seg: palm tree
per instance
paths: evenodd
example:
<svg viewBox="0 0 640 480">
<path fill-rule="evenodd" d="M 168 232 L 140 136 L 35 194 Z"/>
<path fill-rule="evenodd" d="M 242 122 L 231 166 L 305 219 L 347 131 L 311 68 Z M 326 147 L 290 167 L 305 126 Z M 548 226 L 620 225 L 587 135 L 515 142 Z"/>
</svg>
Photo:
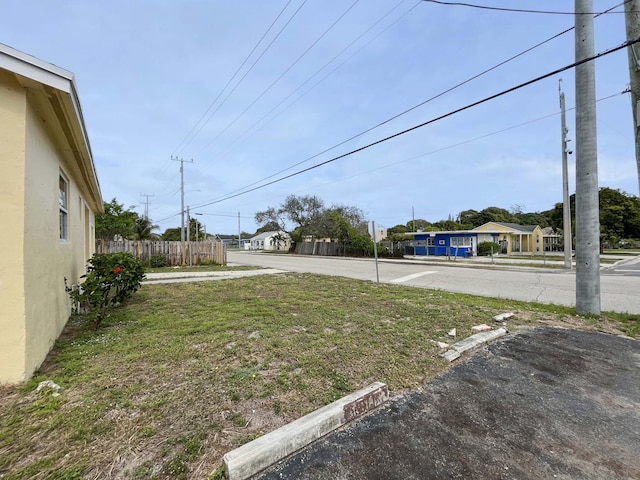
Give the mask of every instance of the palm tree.
<svg viewBox="0 0 640 480">
<path fill-rule="evenodd" d="M 152 221 L 147 217 L 142 216 L 137 218 L 135 222 L 134 229 L 134 238 L 137 240 L 144 240 L 153 239 L 154 235 L 152 231 L 159 228 L 157 225 L 152 224 Z"/>
</svg>

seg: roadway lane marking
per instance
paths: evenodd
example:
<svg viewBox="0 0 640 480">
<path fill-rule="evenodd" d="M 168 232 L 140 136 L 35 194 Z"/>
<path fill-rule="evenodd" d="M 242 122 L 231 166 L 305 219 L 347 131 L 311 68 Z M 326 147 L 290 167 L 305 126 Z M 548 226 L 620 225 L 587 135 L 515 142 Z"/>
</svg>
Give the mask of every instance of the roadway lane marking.
<svg viewBox="0 0 640 480">
<path fill-rule="evenodd" d="M 391 279 L 390 283 L 401 283 L 416 279 L 422 276 L 436 273 L 436 271 L 425 271 L 421 272 L 412 274 L 392 280 Z"/>
</svg>

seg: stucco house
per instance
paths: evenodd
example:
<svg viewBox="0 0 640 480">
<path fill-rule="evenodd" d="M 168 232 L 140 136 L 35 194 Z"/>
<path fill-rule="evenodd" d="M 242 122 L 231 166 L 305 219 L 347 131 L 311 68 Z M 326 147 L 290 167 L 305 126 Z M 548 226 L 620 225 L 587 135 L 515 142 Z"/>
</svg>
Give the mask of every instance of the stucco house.
<svg viewBox="0 0 640 480">
<path fill-rule="evenodd" d="M 477 242 L 481 243 L 486 241 L 498 243 L 501 247 L 500 253 L 512 254 L 513 253 L 532 253 L 543 252 L 544 245 L 542 229 L 536 225 L 521 225 L 512 223 L 492 222 L 488 222 L 471 230 L 477 233 Z"/>
<path fill-rule="evenodd" d="M 102 211 L 102 198 L 74 80 L 71 73 L 0 43 L 0 164 L 4 173 L 0 177 L 0 222 L 6 229 L 0 237 L 0 250 L 3 254 L 0 282 L 2 309 L 0 316 L 0 383 L 12 383 L 27 380 L 41 364 L 68 320 L 71 310 L 71 303 L 65 290 L 65 278 L 74 285 L 85 272 L 86 261 L 94 252 L 94 213 Z"/>
<path fill-rule="evenodd" d="M 271 231 L 267 232 L 264 232 L 251 238 L 249 244 L 249 248 L 252 250 L 281 251 L 288 251 L 291 246 L 291 239 L 289 234 L 283 231 Z"/>
</svg>

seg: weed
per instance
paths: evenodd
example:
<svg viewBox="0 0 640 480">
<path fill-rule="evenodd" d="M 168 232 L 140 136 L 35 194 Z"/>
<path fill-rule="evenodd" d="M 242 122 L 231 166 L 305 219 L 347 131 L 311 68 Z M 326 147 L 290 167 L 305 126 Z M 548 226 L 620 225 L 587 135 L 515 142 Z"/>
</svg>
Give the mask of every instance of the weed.
<svg viewBox="0 0 640 480">
<path fill-rule="evenodd" d="M 577 317 L 571 308 L 511 301 L 331 277 L 287 273 L 268 283 L 258 276 L 230 281 L 145 285 L 123 306 L 113 310 L 97 335 L 80 320 L 73 317 L 38 372 L 24 386 L 0 387 L 0 469 L 7 470 L 2 480 L 87 475 L 98 478 L 121 477 L 126 473 L 114 466 L 114 459 L 120 457 L 131 475 L 138 478 L 203 478 L 221 463 L 223 453 L 255 438 L 284 421 L 293 420 L 376 380 L 386 383 L 391 391 L 417 387 L 449 367 L 429 340 L 443 339 L 451 328 L 457 328 L 459 339 L 471 334 L 471 325 L 488 322 L 495 314 L 507 311 L 517 312 L 510 326 L 542 322 L 616 331 L 640 337 L 640 316 L 606 313 L 596 320 Z M 57 398 L 49 391 L 33 392 L 40 381 L 52 380 L 65 389 Z M 145 452 L 145 458 L 138 460 L 139 452 Z"/>
</svg>

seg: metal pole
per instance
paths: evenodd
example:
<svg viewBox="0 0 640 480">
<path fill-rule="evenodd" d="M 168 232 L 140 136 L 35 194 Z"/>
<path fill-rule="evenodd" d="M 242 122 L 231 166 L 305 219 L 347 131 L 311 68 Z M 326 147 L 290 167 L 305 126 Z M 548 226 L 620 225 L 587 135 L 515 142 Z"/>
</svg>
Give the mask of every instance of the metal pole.
<svg viewBox="0 0 640 480">
<path fill-rule="evenodd" d="M 564 267 L 568 269 L 572 269 L 572 231 L 571 218 L 570 201 L 568 181 L 568 149 L 567 145 L 568 141 L 566 137 L 568 130 L 566 126 L 566 120 L 565 97 L 559 84 L 560 96 L 561 118 L 562 142 L 562 168 L 563 190 L 563 221 L 564 243 Z"/>
<path fill-rule="evenodd" d="M 241 245 L 241 235 L 240 218 L 240 212 L 238 212 L 238 249 L 240 249 Z"/>
<path fill-rule="evenodd" d="M 576 67 L 576 249 L 576 310 L 578 314 L 600 315 L 601 311 L 600 293 L 599 222 L 599 203 L 597 157 L 597 142 L 595 84 L 595 65 L 592 60 Z M 575 35 L 575 52 L 576 62 L 594 55 L 593 0 L 575 0 L 576 20 Z"/>
<path fill-rule="evenodd" d="M 377 248 L 376 236 L 375 223 L 376 222 L 372 221 L 373 238 L 374 248 L 374 252 L 376 271 L 376 280 L 378 284 L 380 282 L 379 277 L 378 259 Z"/>
<path fill-rule="evenodd" d="M 640 196 L 640 111 L 639 113 L 640 106 L 639 102 L 640 98 L 640 47 L 637 43 L 627 48 L 630 80 L 630 87 L 632 110 L 634 125 L 635 147 L 639 189 L 638 191 Z M 628 0 L 625 4 L 625 20 L 627 40 L 634 40 L 640 37 L 640 0 Z"/>
<path fill-rule="evenodd" d="M 184 204 L 184 164 L 185 160 L 172 156 L 171 160 L 175 161 L 179 161 L 181 164 L 180 168 L 181 182 L 181 258 L 181 264 L 185 266 L 185 224 L 184 211 L 185 213 Z M 189 163 L 193 163 L 192 159 Z"/>
</svg>

